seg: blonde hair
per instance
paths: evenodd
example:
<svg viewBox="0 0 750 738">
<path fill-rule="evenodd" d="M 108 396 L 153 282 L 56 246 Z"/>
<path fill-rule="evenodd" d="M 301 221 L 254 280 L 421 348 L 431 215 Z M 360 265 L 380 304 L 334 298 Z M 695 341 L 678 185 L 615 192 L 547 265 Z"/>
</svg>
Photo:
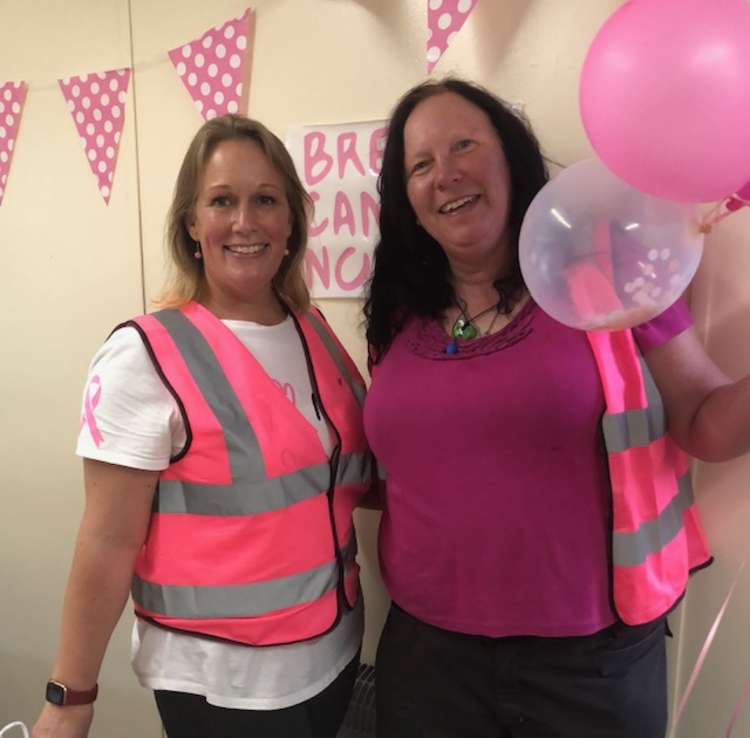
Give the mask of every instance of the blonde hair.
<svg viewBox="0 0 750 738">
<path fill-rule="evenodd" d="M 309 293 L 303 277 L 304 257 L 307 241 L 308 218 L 312 211 L 312 200 L 302 186 L 291 157 L 281 141 L 261 123 L 242 116 L 226 115 L 208 121 L 198 130 L 186 153 L 179 171 L 167 221 L 166 245 L 169 259 L 167 280 L 155 303 L 158 308 L 178 307 L 198 297 L 203 284 L 203 263 L 195 257 L 196 244 L 188 232 L 188 226 L 197 198 L 201 178 L 208 160 L 217 146 L 223 141 L 247 139 L 257 144 L 283 179 L 292 220 L 292 231 L 287 243 L 288 253 L 271 282 L 279 297 L 292 308 L 299 311 L 306 311 L 310 303 Z"/>
</svg>

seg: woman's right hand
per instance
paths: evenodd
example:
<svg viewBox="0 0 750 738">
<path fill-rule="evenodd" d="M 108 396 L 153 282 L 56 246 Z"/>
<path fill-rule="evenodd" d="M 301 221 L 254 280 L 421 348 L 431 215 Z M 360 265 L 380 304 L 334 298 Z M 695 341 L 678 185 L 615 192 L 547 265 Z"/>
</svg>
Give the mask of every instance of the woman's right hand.
<svg viewBox="0 0 750 738">
<path fill-rule="evenodd" d="M 100 667 L 108 642 L 129 595 L 135 560 L 146 536 L 158 472 L 132 469 L 89 459 L 84 459 L 84 476 L 86 491 L 86 507 L 79 531 L 74 558 L 65 598 L 58 655 L 51 672 L 52 676 L 81 689 L 96 683 Z M 94 712 L 93 704 L 60 706 L 46 702 L 32 730 L 32 738 L 87 738 Z"/>
<path fill-rule="evenodd" d="M 94 712 L 93 704 L 79 705 L 70 705 L 62 707 L 46 703 L 37 721 L 32 729 L 31 738 L 87 738 Z"/>
</svg>

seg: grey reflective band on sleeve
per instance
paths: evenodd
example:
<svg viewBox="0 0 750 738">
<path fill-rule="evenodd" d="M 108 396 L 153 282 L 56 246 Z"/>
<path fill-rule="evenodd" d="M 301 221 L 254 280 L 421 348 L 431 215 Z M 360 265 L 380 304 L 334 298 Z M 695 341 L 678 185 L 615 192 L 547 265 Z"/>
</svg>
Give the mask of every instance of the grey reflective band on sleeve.
<svg viewBox="0 0 750 738">
<path fill-rule="evenodd" d="M 683 527 L 683 513 L 693 505 L 693 494 L 689 471 L 678 480 L 679 491 L 657 518 L 644 522 L 637 530 L 630 532 L 615 531 L 613 535 L 613 562 L 615 566 L 637 566 L 643 563 L 649 555 L 660 551 L 671 542 Z"/>
<path fill-rule="evenodd" d="M 316 314 L 311 310 L 305 314 L 305 316 L 325 346 L 332 358 L 338 370 L 351 389 L 360 406 L 363 406 L 365 397 L 365 389 L 364 385 L 356 381 L 349 370 L 338 346 L 331 336 L 326 328 Z"/>
<path fill-rule="evenodd" d="M 603 430 L 606 447 L 608 452 L 621 452 L 631 448 L 646 446 L 664 436 L 667 432 L 665 415 L 660 395 L 644 359 L 640 358 L 641 369 L 649 407 L 645 409 L 630 409 L 621 413 L 605 414 L 602 421 Z"/>
<path fill-rule="evenodd" d="M 304 572 L 261 582 L 233 585 L 188 586 L 155 584 L 135 576 L 132 585 L 132 595 L 135 602 L 150 612 L 176 618 L 199 619 L 261 616 L 288 607 L 314 601 L 337 586 L 338 574 L 336 560 L 332 561 Z M 341 552 L 345 562 L 352 562 L 356 553 L 356 540 L 354 536 Z"/>
</svg>

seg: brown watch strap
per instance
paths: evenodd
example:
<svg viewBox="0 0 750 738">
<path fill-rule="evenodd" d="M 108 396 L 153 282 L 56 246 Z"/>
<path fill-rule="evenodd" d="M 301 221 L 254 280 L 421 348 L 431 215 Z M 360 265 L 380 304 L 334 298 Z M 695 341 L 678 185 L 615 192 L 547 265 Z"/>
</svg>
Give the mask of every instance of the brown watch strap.
<svg viewBox="0 0 750 738">
<path fill-rule="evenodd" d="M 89 704 L 95 701 L 98 693 L 98 684 L 95 684 L 93 688 L 88 690 L 73 690 L 57 680 L 49 680 L 47 684 L 46 697 L 47 701 L 60 706 Z"/>
</svg>

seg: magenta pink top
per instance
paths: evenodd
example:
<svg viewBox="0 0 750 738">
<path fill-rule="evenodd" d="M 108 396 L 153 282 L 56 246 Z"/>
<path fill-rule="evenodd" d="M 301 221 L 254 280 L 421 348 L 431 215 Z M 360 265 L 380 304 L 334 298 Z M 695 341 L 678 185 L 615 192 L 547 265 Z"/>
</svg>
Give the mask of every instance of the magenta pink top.
<svg viewBox="0 0 750 738">
<path fill-rule="evenodd" d="M 462 344 L 454 357 L 444 352 L 449 340 L 439 322 L 411 319 L 376 369 L 365 407 L 365 428 L 371 447 L 387 472 L 387 488 L 379 537 L 381 570 L 392 598 L 404 609 L 426 622 L 448 630 L 496 637 L 518 635 L 557 636 L 588 635 L 613 623 L 616 619 L 610 603 L 609 549 L 609 485 L 600 424 L 605 402 L 592 352 L 584 333 L 557 323 L 530 300 L 508 327 L 497 333 Z M 681 301 L 653 321 L 633 330 L 643 354 L 668 340 L 693 324 L 686 307 Z"/>
</svg>

